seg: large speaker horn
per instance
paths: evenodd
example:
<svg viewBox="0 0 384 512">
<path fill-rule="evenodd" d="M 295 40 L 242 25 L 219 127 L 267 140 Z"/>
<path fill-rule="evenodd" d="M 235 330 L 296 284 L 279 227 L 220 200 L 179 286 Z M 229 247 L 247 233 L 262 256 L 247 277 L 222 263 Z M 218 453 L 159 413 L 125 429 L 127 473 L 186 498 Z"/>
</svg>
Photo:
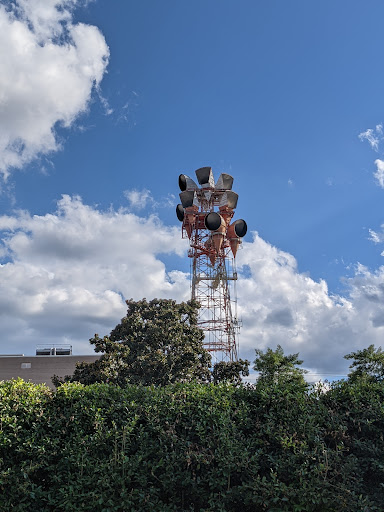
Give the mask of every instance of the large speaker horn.
<svg viewBox="0 0 384 512">
<path fill-rule="evenodd" d="M 227 234 L 227 238 L 229 241 L 230 245 L 234 258 L 236 257 L 237 250 L 240 242 L 240 238 L 244 237 L 247 231 L 247 225 L 245 221 L 241 219 L 235 221 L 228 227 Z"/>
<path fill-rule="evenodd" d="M 182 192 L 188 190 L 194 190 L 198 189 L 198 187 L 196 183 L 188 176 L 184 174 L 180 174 L 179 177 L 179 187 Z"/>
<path fill-rule="evenodd" d="M 217 212 L 210 212 L 205 216 L 204 223 L 205 227 L 211 231 L 215 231 L 219 228 L 221 224 L 222 218 Z"/>
<path fill-rule="evenodd" d="M 233 191 L 229 190 L 225 192 L 224 192 L 221 197 L 219 207 L 222 208 L 227 208 L 236 209 L 238 200 L 238 194 Z"/>
<path fill-rule="evenodd" d="M 237 237 L 241 238 L 245 236 L 247 232 L 247 226 L 246 222 L 242 219 L 241 219 L 234 221 L 228 228 L 227 233 L 227 237 L 228 239 L 232 238 Z"/>
<path fill-rule="evenodd" d="M 218 190 L 231 190 L 232 188 L 233 182 L 234 180 L 232 176 L 228 174 L 224 173 L 221 173 L 216 183 L 215 188 Z"/>
<path fill-rule="evenodd" d="M 206 216 L 204 221 L 205 227 L 211 231 L 212 243 L 217 253 L 219 252 L 221 247 L 224 240 L 225 233 L 226 229 L 226 222 L 222 216 L 215 212 L 211 212 Z"/>
<path fill-rule="evenodd" d="M 202 188 L 214 188 L 215 184 L 214 183 L 214 179 L 211 167 L 204 167 L 200 168 L 195 171 L 198 181 Z"/>
<path fill-rule="evenodd" d="M 180 193 L 179 196 L 183 207 L 186 208 L 194 205 L 197 206 L 198 202 L 195 192 L 192 190 L 187 190 Z"/>
<path fill-rule="evenodd" d="M 176 208 L 176 214 L 179 221 L 182 222 L 184 219 L 184 208 L 182 204 L 178 204 Z"/>
</svg>

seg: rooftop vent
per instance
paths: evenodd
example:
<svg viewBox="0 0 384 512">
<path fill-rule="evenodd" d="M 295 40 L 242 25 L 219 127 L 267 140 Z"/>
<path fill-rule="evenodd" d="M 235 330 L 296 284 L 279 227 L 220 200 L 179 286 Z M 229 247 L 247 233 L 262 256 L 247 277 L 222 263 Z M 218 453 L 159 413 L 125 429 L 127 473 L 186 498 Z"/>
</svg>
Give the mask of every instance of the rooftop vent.
<svg viewBox="0 0 384 512">
<path fill-rule="evenodd" d="M 53 356 L 72 355 L 72 346 L 70 345 L 62 344 L 58 345 L 52 344 L 46 344 L 44 345 L 40 345 L 36 347 L 36 356 Z"/>
</svg>

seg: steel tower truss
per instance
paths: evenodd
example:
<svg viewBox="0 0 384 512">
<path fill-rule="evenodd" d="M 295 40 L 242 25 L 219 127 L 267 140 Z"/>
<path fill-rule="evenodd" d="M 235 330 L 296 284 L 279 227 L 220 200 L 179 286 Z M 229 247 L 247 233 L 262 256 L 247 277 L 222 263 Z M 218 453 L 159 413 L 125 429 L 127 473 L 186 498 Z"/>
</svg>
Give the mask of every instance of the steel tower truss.
<svg viewBox="0 0 384 512">
<path fill-rule="evenodd" d="M 231 223 L 239 196 L 232 189 L 233 177 L 227 174 L 221 174 L 215 185 L 211 168 L 205 167 L 195 171 L 201 188 L 188 176 L 180 175 L 179 179 L 181 204 L 176 207 L 177 216 L 182 223 L 182 236 L 189 239 L 190 248 L 187 255 L 191 258 L 191 297 L 199 302 L 201 306 L 198 323 L 205 333 L 204 347 L 211 352 L 216 360 L 236 361 L 238 357 L 238 340 L 239 324 L 237 319 L 236 286 L 237 275 L 235 265 L 235 257 L 242 238 L 245 234 L 247 229 L 245 221 L 239 220 Z"/>
</svg>

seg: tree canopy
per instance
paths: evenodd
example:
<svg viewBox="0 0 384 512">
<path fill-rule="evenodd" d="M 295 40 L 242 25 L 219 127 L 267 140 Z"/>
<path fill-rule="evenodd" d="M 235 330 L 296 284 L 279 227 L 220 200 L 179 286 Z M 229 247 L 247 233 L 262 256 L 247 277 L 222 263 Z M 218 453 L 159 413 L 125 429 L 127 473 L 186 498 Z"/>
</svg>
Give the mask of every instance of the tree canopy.
<svg viewBox="0 0 384 512">
<path fill-rule="evenodd" d="M 283 349 L 279 344 L 275 351 L 268 347 L 264 353 L 262 349 L 256 349 L 256 357 L 253 369 L 259 373 L 258 383 L 270 385 L 287 383 L 305 385 L 304 374 L 308 372 L 301 368 L 297 368 L 304 362 L 298 358 L 299 354 L 295 354 L 285 355 Z"/>
<path fill-rule="evenodd" d="M 375 350 L 375 346 L 371 343 L 367 348 L 345 355 L 345 359 L 354 360 L 350 366 L 351 371 L 348 375 L 349 380 L 352 382 L 362 379 L 373 381 L 384 381 L 384 353 L 381 347 Z"/>
<path fill-rule="evenodd" d="M 215 384 L 221 382 L 227 382 L 232 383 L 236 385 L 240 385 L 242 381 L 242 377 L 245 377 L 249 375 L 249 366 L 250 362 L 247 360 L 240 359 L 236 361 L 225 362 L 227 361 L 221 361 L 215 364 L 213 368 L 212 375 L 213 381 Z"/>
<path fill-rule="evenodd" d="M 86 384 L 98 382 L 107 382 L 119 384 L 165 385 L 177 382 L 187 382 L 192 381 L 205 382 L 210 379 L 211 356 L 203 347 L 204 332 L 196 325 L 199 305 L 196 301 L 178 302 L 168 299 L 154 299 L 148 302 L 143 299 L 138 301 L 127 300 L 127 314 L 108 336 L 101 338 L 96 334 L 89 342 L 95 346 L 95 351 L 104 353 L 99 360 L 90 364 L 82 363 L 78 364 L 73 376 L 67 376 L 63 379 L 54 376 L 53 382 L 57 385 L 64 381 L 76 381 Z"/>
</svg>

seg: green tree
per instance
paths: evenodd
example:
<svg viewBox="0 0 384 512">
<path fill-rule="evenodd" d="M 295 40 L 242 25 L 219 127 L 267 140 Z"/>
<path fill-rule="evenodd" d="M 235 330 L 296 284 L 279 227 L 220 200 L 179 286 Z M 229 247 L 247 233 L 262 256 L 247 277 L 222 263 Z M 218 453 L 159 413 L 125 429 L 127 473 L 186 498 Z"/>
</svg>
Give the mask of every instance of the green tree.
<svg viewBox="0 0 384 512">
<path fill-rule="evenodd" d="M 304 362 L 298 359 L 299 353 L 295 354 L 285 355 L 281 346 L 277 345 L 276 351 L 268 347 L 264 353 L 261 349 L 256 349 L 256 357 L 253 368 L 259 373 L 258 383 L 270 385 L 277 384 L 296 384 L 306 386 L 304 375 L 308 371 L 298 367 Z"/>
<path fill-rule="evenodd" d="M 375 346 L 372 344 L 364 349 L 345 355 L 344 358 L 353 361 L 349 368 L 352 370 L 348 375 L 348 377 L 351 382 L 355 382 L 362 379 L 367 381 L 380 382 L 384 380 L 384 353 L 381 347 L 375 350 Z"/>
<path fill-rule="evenodd" d="M 240 385 L 242 381 L 242 376 L 245 377 L 249 375 L 249 369 L 250 361 L 246 360 L 239 359 L 238 361 L 229 361 L 231 362 L 221 361 L 214 365 L 212 373 L 213 382 L 216 384 L 220 382 L 228 382 L 232 383 L 236 385 Z"/>
<path fill-rule="evenodd" d="M 94 351 L 104 353 L 96 363 L 78 363 L 73 376 L 66 376 L 63 380 L 54 375 L 53 381 L 56 386 L 65 381 L 76 381 L 86 384 L 98 382 L 108 382 L 123 385 L 129 383 L 147 385 L 165 385 L 177 382 L 199 381 L 204 382 L 209 381 L 211 356 L 203 347 L 204 332 L 197 326 L 199 304 L 195 301 L 177 303 L 173 300 L 163 299 L 154 299 L 148 302 L 144 299 L 139 301 L 127 300 L 128 311 L 126 315 L 110 334 L 101 338 L 96 334 L 89 342 L 96 347 Z"/>
</svg>

